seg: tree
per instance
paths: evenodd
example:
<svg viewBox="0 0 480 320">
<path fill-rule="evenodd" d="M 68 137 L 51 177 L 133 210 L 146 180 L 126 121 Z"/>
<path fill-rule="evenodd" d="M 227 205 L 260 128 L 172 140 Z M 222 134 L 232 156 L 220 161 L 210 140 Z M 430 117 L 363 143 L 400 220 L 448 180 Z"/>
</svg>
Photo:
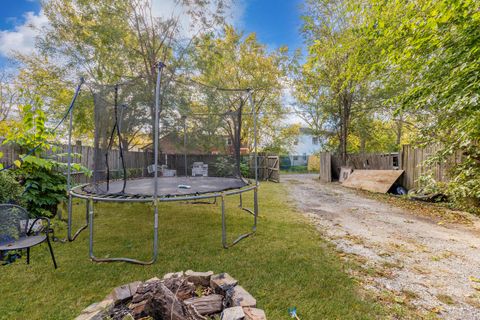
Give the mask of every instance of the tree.
<svg viewBox="0 0 480 320">
<path fill-rule="evenodd" d="M 303 34 L 308 46 L 308 55 L 305 64 L 295 66 L 294 95 L 296 99 L 296 112 L 307 123 L 314 133 L 322 137 L 326 148 L 337 149 L 345 163 L 348 152 L 366 152 L 370 151 L 387 152 L 398 150 L 406 134 L 403 129 L 406 123 L 407 111 L 399 112 L 397 108 L 398 104 L 390 99 L 402 90 L 402 86 L 408 81 L 404 75 L 396 75 L 395 82 L 387 81 L 388 70 L 376 68 L 381 62 L 379 57 L 384 48 L 376 43 L 375 38 L 366 30 L 365 21 L 371 21 L 369 16 L 371 7 L 368 0 L 362 1 L 344 0 L 340 1 L 322 0 L 310 0 L 306 2 L 304 21 Z"/>
<path fill-rule="evenodd" d="M 150 98 L 145 103 L 150 115 L 150 125 L 153 126 L 154 96 L 156 77 L 156 64 L 161 60 L 173 69 L 182 64 L 184 47 L 188 47 L 183 38 L 186 33 L 182 18 L 188 15 L 197 35 L 212 30 L 212 26 L 223 22 L 229 5 L 228 0 L 210 0 L 204 1 L 178 0 L 175 5 L 183 10 L 160 17 L 154 15 L 150 0 L 96 0 L 90 1 L 52 0 L 42 2 L 43 10 L 49 21 L 49 26 L 44 29 L 38 39 L 37 46 L 40 50 L 40 55 L 34 58 L 18 54 L 17 58 L 24 63 L 24 82 L 35 86 L 45 73 L 54 70 L 59 79 L 49 79 L 69 84 L 60 88 L 73 88 L 79 74 L 89 80 L 91 90 L 98 93 L 101 86 L 124 82 L 134 79 L 143 79 L 144 89 L 136 95 Z M 93 123 L 92 98 L 80 97 L 76 114 L 76 128 L 82 131 L 75 134 L 91 132 Z M 138 127 L 145 126 L 145 117 L 140 117 L 137 123 L 133 123 L 135 117 L 131 117 L 127 124 L 135 127 L 130 133 L 139 134 Z M 51 92 L 43 92 L 46 104 L 56 100 L 58 94 Z M 174 92 L 165 92 L 162 96 L 164 101 L 176 97 Z M 134 141 L 139 141 L 138 136 L 129 136 L 122 143 L 127 144 Z M 172 72 L 163 78 L 165 83 L 171 81 Z"/>
<path fill-rule="evenodd" d="M 13 120 L 11 117 L 11 112 L 15 107 L 18 94 L 12 82 L 13 75 L 9 74 L 6 70 L 1 70 L 0 73 L 0 136 L 4 136 L 12 124 Z"/>
<path fill-rule="evenodd" d="M 295 124 L 279 126 L 275 134 L 272 135 L 272 139 L 261 149 L 265 152 L 270 152 L 276 154 L 289 154 L 294 146 L 294 144 L 300 133 L 300 124 Z"/>
<path fill-rule="evenodd" d="M 231 112 L 233 116 L 239 117 L 238 111 L 243 111 L 240 115 L 241 119 L 235 119 L 234 123 L 242 123 L 240 140 L 236 141 L 235 128 L 227 122 L 223 129 L 236 145 L 237 149 L 239 144 L 247 146 L 251 151 L 253 144 L 253 119 L 247 93 L 243 91 L 227 91 L 217 90 L 213 88 L 240 89 L 252 88 L 252 98 L 257 116 L 259 133 L 259 143 L 267 139 L 275 130 L 279 120 L 284 117 L 283 113 L 284 107 L 281 100 L 282 94 L 282 82 L 285 76 L 283 63 L 286 59 L 285 48 L 269 53 L 265 45 L 259 43 L 255 34 L 244 35 L 238 32 L 231 26 L 226 26 L 221 35 L 207 34 L 196 41 L 189 57 L 189 61 L 192 72 L 187 76 L 197 83 L 193 92 L 195 99 L 184 105 L 187 109 L 180 109 L 181 113 L 187 115 L 191 113 L 206 113 L 212 116 L 203 118 L 202 127 L 207 128 L 218 128 L 219 117 L 214 115 L 223 115 L 227 112 Z M 216 135 L 216 131 L 210 131 L 208 135 Z M 188 82 L 188 77 L 183 81 Z"/>
<path fill-rule="evenodd" d="M 304 24 L 302 32 L 308 46 L 308 54 L 307 61 L 301 70 L 302 74 L 301 85 L 297 87 L 297 96 L 304 107 L 313 103 L 314 108 L 322 108 L 322 127 L 326 123 L 333 128 L 338 137 L 339 144 L 338 149 L 344 163 L 346 162 L 348 145 L 348 136 L 352 110 L 356 102 L 363 79 L 353 75 L 357 67 L 356 62 L 362 50 L 361 44 L 357 39 L 354 32 L 357 21 L 353 18 L 347 1 L 319 0 L 307 0 L 305 6 Z M 317 110 L 314 114 L 321 114 Z"/>
<path fill-rule="evenodd" d="M 480 66 L 480 51 L 478 47 L 480 39 L 480 14 L 477 2 L 469 0 L 454 1 L 442 0 L 427 0 L 415 2 L 381 1 L 369 0 L 368 17 L 365 21 L 365 36 L 373 38 L 380 54 L 376 69 L 388 75 L 387 80 L 393 83 L 398 76 L 407 78 L 406 85 L 393 99 L 399 107 L 399 112 L 409 112 L 416 122 L 422 124 L 418 131 L 419 142 L 425 144 L 437 144 L 442 146 L 440 152 L 431 160 L 443 162 L 459 149 L 463 155 L 463 162 L 452 173 L 452 179 L 447 192 L 456 197 L 472 197 L 480 201 L 480 152 L 478 146 L 480 138 L 480 123 L 479 103 L 480 81 L 478 74 Z"/>
</svg>

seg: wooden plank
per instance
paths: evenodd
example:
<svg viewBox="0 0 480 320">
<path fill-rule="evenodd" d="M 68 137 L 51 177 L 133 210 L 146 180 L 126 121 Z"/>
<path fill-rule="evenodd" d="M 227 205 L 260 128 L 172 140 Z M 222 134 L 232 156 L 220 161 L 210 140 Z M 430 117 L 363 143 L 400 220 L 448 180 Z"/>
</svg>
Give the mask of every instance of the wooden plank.
<svg viewBox="0 0 480 320">
<path fill-rule="evenodd" d="M 352 167 L 341 167 L 339 179 L 339 182 L 343 183 L 343 182 L 347 180 L 350 175 L 353 171 Z"/>
<path fill-rule="evenodd" d="M 344 186 L 352 188 L 365 190 L 373 192 L 386 193 L 399 178 L 403 174 L 404 170 L 355 170 L 343 184 Z"/>
<path fill-rule="evenodd" d="M 190 298 L 183 301 L 187 306 L 193 306 L 200 315 L 207 315 L 217 313 L 221 311 L 223 307 L 223 296 L 218 294 L 211 294 L 211 295 L 199 297 Z"/>
<path fill-rule="evenodd" d="M 269 156 L 268 159 L 268 175 L 267 180 L 279 183 L 279 157 L 277 156 Z"/>
<path fill-rule="evenodd" d="M 321 152 L 320 155 L 320 180 L 323 182 L 331 182 L 332 180 L 332 156 L 330 152 Z"/>
</svg>

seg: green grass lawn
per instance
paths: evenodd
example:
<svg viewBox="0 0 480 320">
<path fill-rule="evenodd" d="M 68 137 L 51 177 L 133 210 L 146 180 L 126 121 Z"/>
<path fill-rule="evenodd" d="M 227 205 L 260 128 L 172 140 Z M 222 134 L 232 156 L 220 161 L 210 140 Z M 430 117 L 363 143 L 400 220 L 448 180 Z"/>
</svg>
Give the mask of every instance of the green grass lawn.
<svg viewBox="0 0 480 320">
<path fill-rule="evenodd" d="M 331 247 L 326 244 L 315 229 L 288 204 L 283 185 L 264 182 L 260 188 L 260 214 L 257 234 L 224 251 L 221 245 L 220 205 L 194 205 L 182 203 L 161 205 L 159 240 L 160 252 L 158 260 L 154 265 L 144 266 L 122 263 L 93 263 L 88 258 L 87 230 L 73 243 L 53 243 L 59 267 L 57 271 L 53 269 L 46 244 L 32 249 L 31 264 L 26 266 L 24 258 L 11 265 L 1 267 L 0 319 L 71 319 L 91 303 L 101 300 L 116 286 L 136 280 L 144 280 L 173 271 L 186 270 L 228 272 L 256 297 L 259 307 L 265 310 L 269 319 L 289 319 L 287 308 L 296 305 L 301 319 L 362 319 L 383 318 L 383 308 L 360 295 L 354 281 L 343 270 L 348 267 L 342 264 Z M 97 242 L 95 249 L 96 256 L 116 256 L 120 255 L 146 259 L 150 258 L 152 243 L 152 206 L 140 204 L 97 204 L 95 232 Z M 238 196 L 228 198 L 228 229 L 231 241 L 236 234 L 249 230 L 251 216 L 237 209 Z M 74 208 L 79 225 L 84 212 L 84 203 L 77 203 Z M 252 195 L 244 196 L 244 204 L 251 203 Z M 58 236 L 64 236 L 66 232 L 57 226 Z"/>
</svg>

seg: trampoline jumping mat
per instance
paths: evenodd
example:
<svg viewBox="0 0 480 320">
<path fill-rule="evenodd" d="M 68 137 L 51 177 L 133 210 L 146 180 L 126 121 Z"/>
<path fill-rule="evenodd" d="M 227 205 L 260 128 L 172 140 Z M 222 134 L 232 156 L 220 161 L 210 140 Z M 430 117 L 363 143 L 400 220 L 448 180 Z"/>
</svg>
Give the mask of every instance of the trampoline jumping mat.
<svg viewBox="0 0 480 320">
<path fill-rule="evenodd" d="M 158 196 L 162 197 L 175 196 L 182 196 L 221 192 L 226 190 L 239 189 L 248 185 L 243 179 L 219 177 L 158 177 Z M 143 178 L 139 179 L 126 180 L 125 195 L 140 196 L 151 197 L 154 193 L 154 178 Z M 109 187 L 107 192 L 107 183 L 103 182 L 95 184 L 88 185 L 83 188 L 86 193 L 103 195 L 114 194 L 121 194 L 124 182 L 123 180 L 109 181 Z"/>
</svg>

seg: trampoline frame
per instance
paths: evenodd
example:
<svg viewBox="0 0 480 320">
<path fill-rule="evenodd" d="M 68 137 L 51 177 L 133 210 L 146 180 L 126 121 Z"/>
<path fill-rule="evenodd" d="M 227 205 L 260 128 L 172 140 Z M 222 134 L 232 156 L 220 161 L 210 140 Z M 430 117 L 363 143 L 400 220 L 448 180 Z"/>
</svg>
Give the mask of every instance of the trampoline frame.
<svg viewBox="0 0 480 320">
<path fill-rule="evenodd" d="M 254 234 L 257 228 L 258 210 L 258 190 L 259 186 L 258 177 L 257 134 L 257 121 L 256 110 L 252 96 L 253 89 L 242 90 L 248 94 L 248 99 L 252 109 L 254 132 L 254 152 L 253 150 L 255 179 L 254 184 L 231 190 L 194 195 L 168 196 L 159 197 L 158 192 L 158 170 L 154 170 L 154 192 L 153 196 L 136 197 L 124 194 L 116 194 L 96 195 L 84 192 L 82 188 L 89 184 L 82 185 L 72 188 L 71 183 L 71 156 L 72 150 L 71 137 L 73 105 L 82 85 L 80 83 L 71 104 L 68 149 L 68 157 L 67 186 L 69 198 L 68 207 L 68 240 L 73 241 L 84 230 L 88 227 L 89 231 L 89 255 L 92 261 L 97 262 L 125 262 L 143 265 L 149 265 L 155 263 L 158 257 L 158 216 L 159 204 L 163 202 L 190 201 L 197 202 L 210 199 L 214 200 L 209 204 L 216 204 L 217 198 L 221 198 L 222 247 L 227 249 L 235 245 L 244 239 Z M 103 258 L 96 257 L 94 253 L 94 202 L 133 202 L 152 203 L 154 207 L 153 251 L 151 260 L 145 261 L 125 257 Z M 251 231 L 240 235 L 231 243 L 227 243 L 226 198 L 235 195 L 239 195 L 239 208 L 244 211 L 252 215 L 254 219 Z M 159 108 L 162 71 L 166 65 L 162 62 L 157 63 L 157 77 L 155 95 L 155 115 L 154 168 L 158 168 L 159 134 L 159 126 L 160 106 Z M 86 217 L 86 223 L 83 225 L 72 235 L 72 212 L 73 198 L 85 199 Z M 247 208 L 243 206 L 242 194 L 253 190 L 253 209 Z"/>
<path fill-rule="evenodd" d="M 160 197 L 155 200 L 153 196 L 145 197 L 134 197 L 126 195 L 114 194 L 99 196 L 83 192 L 82 189 L 85 185 L 78 186 L 72 189 L 70 194 L 73 197 L 85 200 L 85 204 L 88 215 L 89 239 L 89 255 L 92 261 L 99 262 L 108 262 L 121 261 L 145 265 L 151 264 L 155 262 L 158 254 L 158 240 L 154 235 L 153 254 L 152 259 L 148 261 L 143 261 L 135 259 L 123 257 L 113 258 L 99 258 L 94 255 L 94 216 L 95 212 L 94 207 L 95 202 L 109 202 L 152 203 L 157 210 L 161 202 L 177 202 L 194 201 L 212 199 L 216 201 L 217 198 L 221 198 L 222 247 L 227 249 L 233 246 L 242 240 L 256 233 L 258 213 L 258 184 L 246 186 L 240 189 L 236 189 L 223 192 L 209 193 L 197 195 Z M 240 235 L 229 244 L 227 241 L 226 204 L 226 197 L 239 195 L 239 208 L 253 216 L 253 223 L 250 231 Z M 253 208 L 244 207 L 242 195 L 253 190 Z M 155 227 L 155 222 L 158 222 L 158 210 L 154 217 L 154 229 Z"/>
</svg>

